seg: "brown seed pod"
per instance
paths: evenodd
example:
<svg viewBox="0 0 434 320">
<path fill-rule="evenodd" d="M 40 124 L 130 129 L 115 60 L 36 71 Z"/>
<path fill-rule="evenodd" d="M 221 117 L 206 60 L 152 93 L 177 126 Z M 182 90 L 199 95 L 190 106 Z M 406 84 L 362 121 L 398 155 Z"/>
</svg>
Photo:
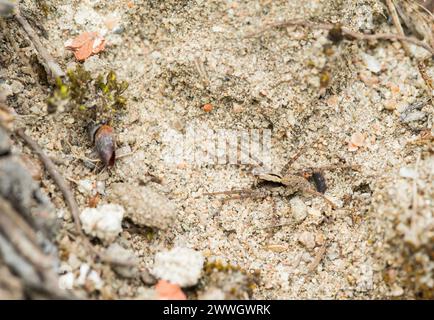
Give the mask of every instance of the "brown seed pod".
<svg viewBox="0 0 434 320">
<path fill-rule="evenodd" d="M 94 140 L 95 148 L 101 160 L 105 166 L 113 166 L 115 162 L 115 143 L 114 132 L 113 128 L 107 125 L 101 125 L 96 131 L 94 136 Z"/>
</svg>

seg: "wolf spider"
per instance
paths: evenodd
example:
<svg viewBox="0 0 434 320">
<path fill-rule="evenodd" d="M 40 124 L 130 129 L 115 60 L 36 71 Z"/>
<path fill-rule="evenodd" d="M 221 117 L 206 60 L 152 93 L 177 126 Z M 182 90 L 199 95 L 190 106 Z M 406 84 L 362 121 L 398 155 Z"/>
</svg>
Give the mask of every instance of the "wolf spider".
<svg viewBox="0 0 434 320">
<path fill-rule="evenodd" d="M 205 193 L 202 195 L 234 195 L 223 200 L 241 199 L 248 198 L 263 199 L 271 194 L 276 194 L 281 196 L 288 197 L 297 193 L 306 194 L 310 194 L 314 196 L 320 197 L 334 209 L 336 209 L 336 205 L 323 194 L 326 188 L 325 181 L 322 172 L 326 170 L 345 169 L 357 170 L 361 167 L 357 165 L 340 164 L 307 168 L 300 170 L 290 170 L 293 163 L 299 158 L 303 151 L 301 149 L 296 155 L 291 158 L 289 162 L 285 165 L 280 174 L 272 173 L 261 173 L 253 174 L 258 178 L 252 189 L 245 189 Z M 253 189 L 263 186 L 269 189 L 261 192 Z M 316 189 L 314 189 L 309 180 L 310 176 L 314 178 Z"/>
</svg>

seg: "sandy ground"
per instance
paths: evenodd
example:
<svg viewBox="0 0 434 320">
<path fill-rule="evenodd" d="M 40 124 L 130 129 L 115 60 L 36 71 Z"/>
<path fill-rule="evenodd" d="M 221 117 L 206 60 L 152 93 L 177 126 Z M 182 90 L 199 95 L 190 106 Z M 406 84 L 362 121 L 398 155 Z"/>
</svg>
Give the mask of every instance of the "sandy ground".
<svg viewBox="0 0 434 320">
<path fill-rule="evenodd" d="M 6 59 L 10 45 L 1 53 L 4 64 L 0 77 L 12 92 L 8 100 L 19 115 L 18 120 L 57 162 L 64 176 L 73 180 L 103 181 L 107 195 L 113 183 L 120 182 L 135 186 L 142 184 L 171 200 L 176 207 L 176 218 L 166 230 L 124 230 L 117 241 L 134 252 L 139 259 L 141 271 L 153 267 L 155 253 L 177 246 L 189 247 L 201 252 L 210 261 L 218 260 L 239 267 L 248 274 L 261 271 L 249 297 L 255 299 L 318 298 L 401 298 L 432 297 L 433 282 L 433 141 L 420 139 L 432 129 L 433 111 L 431 103 L 424 105 L 421 119 L 404 123 L 401 118 L 408 105 L 426 99 L 425 84 L 414 62 L 407 56 L 399 43 L 342 42 L 327 56 L 323 48 L 329 42 L 324 31 L 293 27 L 272 29 L 257 37 L 245 38 L 249 34 L 259 30 L 267 23 L 297 18 L 339 22 L 356 30 L 393 32 L 381 3 L 373 0 L 357 1 L 143 1 L 58 1 L 27 2 L 27 11 L 46 31 L 43 42 L 63 67 L 75 67 L 74 56 L 63 47 L 65 41 L 84 31 L 102 31 L 110 20 L 116 21 L 115 32 L 107 32 L 107 50 L 86 60 L 84 67 L 96 74 L 113 70 L 130 84 L 127 91 L 128 111 L 117 129 L 118 149 L 132 154 L 118 160 L 114 169 L 100 173 L 88 167 L 80 158 L 89 154 L 91 148 L 82 126 L 67 113 L 47 115 L 45 102 L 49 87 L 35 78 L 33 70 L 16 54 L 10 59 Z M 278 172 L 303 145 L 307 149 L 294 164 L 293 170 L 333 164 L 359 164 L 361 170 L 334 170 L 324 172 L 328 187 L 325 195 L 339 206 L 334 211 L 319 197 L 298 193 L 289 197 L 271 196 L 261 199 L 250 198 L 221 202 L 222 196 L 202 196 L 204 192 L 251 188 L 255 180 L 249 165 L 195 164 L 187 160 L 172 164 L 164 160 L 171 145 L 165 139 L 169 131 L 185 135 L 188 128 L 200 126 L 214 130 L 225 129 L 245 131 L 252 129 L 271 130 L 272 170 Z M 102 280 L 102 288 L 74 285 L 77 294 L 95 298 L 144 298 L 153 288 L 137 279 L 126 279 L 115 274 L 109 266 L 90 261 L 79 244 L 66 236 L 73 223 L 54 185 L 44 176 L 42 184 L 56 206 L 63 226 L 59 239 L 62 267 L 78 274 L 81 263 L 87 262 Z M 20 31 L 13 33 L 22 56 L 29 58 L 34 53 Z M 364 135 L 364 145 L 352 149 L 347 145 L 355 132 Z M 203 285 L 186 291 L 194 299 L 208 290 L 205 280 Z M 87 207 L 88 195 L 77 190 L 76 195 L 82 208 Z M 331 77 L 326 89 L 321 87 L 320 79 L 326 74 Z M 199 139 L 201 148 L 213 142 L 205 135 Z M 412 52 L 419 57 L 427 53 L 411 45 Z M 214 106 L 210 113 L 201 108 L 206 102 Z M 101 203 L 108 203 L 107 197 L 102 196 Z M 316 269 L 309 268 L 319 259 Z M 186 145 L 194 144 L 186 137 Z"/>
</svg>

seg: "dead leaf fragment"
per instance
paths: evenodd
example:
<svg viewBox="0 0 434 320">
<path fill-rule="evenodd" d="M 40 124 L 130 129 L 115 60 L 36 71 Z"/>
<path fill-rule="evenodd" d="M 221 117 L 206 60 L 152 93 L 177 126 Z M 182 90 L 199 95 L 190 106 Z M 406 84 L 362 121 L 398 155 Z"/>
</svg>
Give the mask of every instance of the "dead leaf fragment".
<svg viewBox="0 0 434 320">
<path fill-rule="evenodd" d="M 157 298 L 160 300 L 187 300 L 186 296 L 179 286 L 179 285 L 169 283 L 168 281 L 164 280 L 159 280 L 157 284 L 156 285 L 155 289 L 157 293 Z"/>
<path fill-rule="evenodd" d="M 78 61 L 82 61 L 86 59 L 93 54 L 97 54 L 105 49 L 105 40 L 103 36 L 96 32 L 84 32 L 75 38 L 66 42 L 65 45 L 66 48 L 74 52 L 75 57 Z"/>
</svg>

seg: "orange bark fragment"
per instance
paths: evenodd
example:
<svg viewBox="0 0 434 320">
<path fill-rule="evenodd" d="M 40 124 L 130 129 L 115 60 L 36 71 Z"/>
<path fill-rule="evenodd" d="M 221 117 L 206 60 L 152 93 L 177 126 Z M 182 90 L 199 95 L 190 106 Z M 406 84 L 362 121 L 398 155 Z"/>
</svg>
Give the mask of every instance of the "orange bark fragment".
<svg viewBox="0 0 434 320">
<path fill-rule="evenodd" d="M 169 283 L 165 280 L 159 280 L 159 281 L 156 285 L 155 289 L 157 293 L 157 296 L 159 300 L 186 300 L 187 298 L 185 294 L 178 285 Z"/>
</svg>

